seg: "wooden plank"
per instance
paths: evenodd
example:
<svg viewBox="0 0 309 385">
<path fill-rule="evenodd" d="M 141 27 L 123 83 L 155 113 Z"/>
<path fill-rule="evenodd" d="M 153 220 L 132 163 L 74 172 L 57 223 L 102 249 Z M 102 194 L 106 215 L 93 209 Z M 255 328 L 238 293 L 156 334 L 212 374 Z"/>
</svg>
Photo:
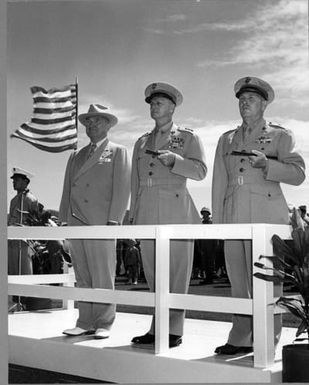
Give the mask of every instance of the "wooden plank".
<svg viewBox="0 0 309 385">
<path fill-rule="evenodd" d="M 273 283 L 269 282 L 253 277 L 253 328 L 254 350 L 254 363 L 255 367 L 268 367 L 273 365 L 275 356 L 274 341 L 274 310 L 273 287 Z M 261 255 L 272 255 L 272 246 L 263 226 L 256 226 L 253 230 L 252 252 L 253 258 L 252 264 L 254 265 L 254 262 L 258 262 Z M 271 266 L 271 262 L 264 259 L 263 264 Z M 259 269 L 253 266 L 253 274 L 255 272 Z"/>
<path fill-rule="evenodd" d="M 155 296 L 155 354 L 161 354 L 168 351 L 169 318 L 169 309 L 168 304 L 170 280 L 170 246 L 169 235 L 165 229 L 158 227 L 156 231 L 156 244 L 155 248 L 156 252 L 155 265 L 155 287 L 156 289 Z"/>
</svg>

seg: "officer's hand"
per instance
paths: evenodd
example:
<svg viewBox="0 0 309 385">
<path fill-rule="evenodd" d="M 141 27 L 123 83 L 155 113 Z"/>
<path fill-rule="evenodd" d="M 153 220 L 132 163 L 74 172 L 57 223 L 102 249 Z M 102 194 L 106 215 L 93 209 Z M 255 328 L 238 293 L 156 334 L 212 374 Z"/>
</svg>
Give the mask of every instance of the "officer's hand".
<svg viewBox="0 0 309 385">
<path fill-rule="evenodd" d="M 159 150 L 160 155 L 158 155 L 158 158 L 164 166 L 171 167 L 171 168 L 174 166 L 175 160 L 176 157 L 174 153 L 168 150 Z"/>
<path fill-rule="evenodd" d="M 256 156 L 251 156 L 249 157 L 249 161 L 252 167 L 255 168 L 261 168 L 263 169 L 267 167 L 267 162 L 268 162 L 267 158 L 265 154 L 261 152 L 256 150 L 252 150 L 252 153 L 256 154 Z"/>
</svg>

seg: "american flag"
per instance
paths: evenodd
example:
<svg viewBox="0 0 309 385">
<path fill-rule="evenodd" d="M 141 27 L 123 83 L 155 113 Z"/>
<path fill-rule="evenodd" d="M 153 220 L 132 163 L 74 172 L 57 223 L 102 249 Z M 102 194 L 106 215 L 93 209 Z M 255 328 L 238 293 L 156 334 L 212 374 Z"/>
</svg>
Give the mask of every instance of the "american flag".
<svg viewBox="0 0 309 385">
<path fill-rule="evenodd" d="M 77 113 L 77 84 L 72 84 L 59 88 L 52 88 L 47 90 L 42 87 L 36 86 L 31 87 L 31 91 L 33 99 L 33 114 L 30 122 L 24 123 L 10 136 L 13 138 L 19 138 L 31 144 L 41 150 L 56 153 L 77 148 L 77 123 L 76 119 Z"/>
</svg>

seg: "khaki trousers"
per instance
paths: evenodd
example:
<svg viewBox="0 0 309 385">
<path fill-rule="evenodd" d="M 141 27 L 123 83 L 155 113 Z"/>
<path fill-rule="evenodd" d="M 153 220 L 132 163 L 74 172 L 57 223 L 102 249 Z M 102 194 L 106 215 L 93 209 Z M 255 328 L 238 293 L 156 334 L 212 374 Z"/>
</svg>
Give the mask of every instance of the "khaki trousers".
<svg viewBox="0 0 309 385">
<path fill-rule="evenodd" d="M 247 298 L 252 298 L 252 248 L 251 241 L 235 240 L 228 240 L 224 242 L 224 249 L 227 273 L 230 280 L 232 292 L 232 297 Z M 232 319 L 233 325 L 229 334 L 228 343 L 235 346 L 252 346 L 253 342 L 253 324 L 251 316 L 234 314 Z M 274 315 L 274 326 L 275 346 L 278 342 L 280 337 L 282 324 L 281 315 Z M 282 285 L 274 285 L 274 295 L 279 297 L 282 293 Z"/>
<path fill-rule="evenodd" d="M 190 281 L 193 261 L 193 251 L 194 245 L 193 240 L 175 240 L 170 242 L 170 292 L 183 294 L 187 293 Z M 143 266 L 145 275 L 150 291 L 153 292 L 155 287 L 155 240 L 143 240 L 141 243 L 141 250 Z M 185 311 L 181 309 L 170 310 L 169 319 L 169 333 L 175 335 L 182 336 L 185 316 Z M 150 334 L 155 334 L 155 329 L 154 316 L 153 318 L 150 330 Z"/>
</svg>

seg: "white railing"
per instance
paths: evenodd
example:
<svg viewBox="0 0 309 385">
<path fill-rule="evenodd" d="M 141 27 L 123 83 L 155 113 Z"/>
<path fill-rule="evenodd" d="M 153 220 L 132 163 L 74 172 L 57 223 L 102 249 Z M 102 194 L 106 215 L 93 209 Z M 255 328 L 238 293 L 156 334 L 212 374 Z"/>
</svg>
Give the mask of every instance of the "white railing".
<svg viewBox="0 0 309 385">
<path fill-rule="evenodd" d="M 155 308 L 155 354 L 162 354 L 168 350 L 169 308 L 186 309 L 213 312 L 253 315 L 254 349 L 254 367 L 269 368 L 274 362 L 274 315 L 283 311 L 274 305 L 273 290 L 273 283 L 253 278 L 253 299 L 169 293 L 169 243 L 171 239 L 237 239 L 252 240 L 253 264 L 258 260 L 260 255 L 272 255 L 271 236 L 277 234 L 284 239 L 290 239 L 290 227 L 286 225 L 254 224 L 229 224 L 227 225 L 152 225 L 136 226 L 88 226 L 66 227 L 8 227 L 8 239 L 115 239 L 156 239 L 156 272 L 155 293 L 97 289 L 73 288 L 74 274 L 19 276 L 9 276 L 8 295 L 19 295 L 59 299 L 122 304 L 138 306 L 149 306 Z M 58 283 L 63 282 L 66 287 L 46 285 L 50 283 Z M 271 266 L 271 262 L 263 260 L 266 265 Z M 258 270 L 253 266 L 253 273 Z"/>
</svg>

